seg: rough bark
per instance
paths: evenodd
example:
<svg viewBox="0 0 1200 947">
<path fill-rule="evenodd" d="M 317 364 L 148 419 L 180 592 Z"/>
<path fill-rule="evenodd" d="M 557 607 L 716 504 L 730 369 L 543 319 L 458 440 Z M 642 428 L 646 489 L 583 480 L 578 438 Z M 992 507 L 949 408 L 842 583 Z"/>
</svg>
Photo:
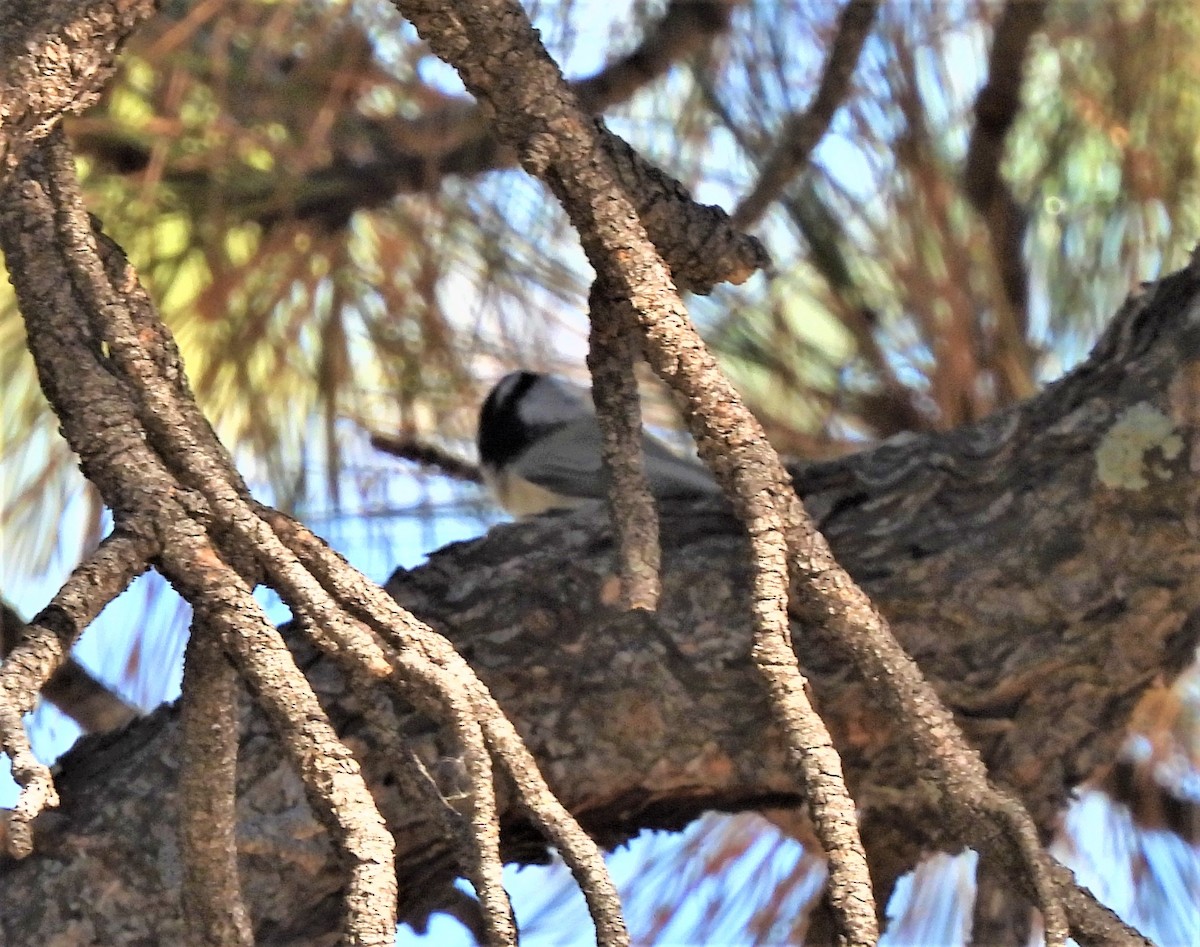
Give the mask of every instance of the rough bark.
<svg viewBox="0 0 1200 947">
<path fill-rule="evenodd" d="M 78 113 L 98 100 L 104 83 L 112 76 L 115 52 L 137 24 L 154 12 L 154 0 L 93 0 L 84 4 L 73 0 L 42 0 L 36 3 L 13 3 L 0 19 L 0 182 L 4 182 L 30 147 L 55 128 L 64 113 Z"/>
<path fill-rule="evenodd" d="M 891 441 L 873 451 L 796 471 L 800 491 L 847 568 L 869 591 L 983 755 L 993 776 L 1019 793 L 1048 837 L 1071 790 L 1112 761 L 1131 710 L 1147 687 L 1186 666 L 1200 640 L 1200 513 L 1196 473 L 1200 463 L 1200 270 L 1193 266 L 1131 299 L 1086 364 L 1027 404 L 957 432 Z M 600 509 L 497 528 L 480 541 L 449 547 L 389 584 L 403 604 L 450 636 L 516 722 L 562 801 L 606 844 L 619 842 L 645 826 L 678 827 L 704 809 L 779 806 L 800 801 L 783 746 L 751 663 L 745 539 L 718 505 L 668 510 L 663 522 L 663 597 L 655 616 L 620 612 L 610 530 Z M 180 873 L 174 825 L 179 720 L 168 707 L 115 737 L 89 740 L 64 759 L 60 780 L 63 807 L 37 824 L 37 854 L 0 872 L 0 941 L 38 944 L 70 931 L 75 943 L 173 942 L 183 930 L 177 901 Z M 342 876 L 261 718 L 245 714 L 239 768 L 242 885 L 261 943 L 317 943 L 338 923 Z M 906 750 L 891 738 L 894 721 L 873 706 L 870 683 L 856 678 L 830 644 L 797 626 L 794 637 L 820 708 L 836 737 L 863 820 L 864 837 L 877 881 L 885 886 L 921 852 L 941 845 L 943 820 Z M 453 845 L 439 825 L 418 822 L 400 790 L 399 762 L 366 743 L 362 721 L 376 695 L 346 688 L 331 661 L 309 657 L 305 664 L 328 711 L 359 756 L 397 840 L 404 914 L 418 920 L 437 902 L 437 881 L 455 872 Z M 426 720 L 400 709 L 397 723 L 446 793 L 460 772 Z M 502 795 L 508 858 L 537 861 L 545 851 Z"/>
</svg>

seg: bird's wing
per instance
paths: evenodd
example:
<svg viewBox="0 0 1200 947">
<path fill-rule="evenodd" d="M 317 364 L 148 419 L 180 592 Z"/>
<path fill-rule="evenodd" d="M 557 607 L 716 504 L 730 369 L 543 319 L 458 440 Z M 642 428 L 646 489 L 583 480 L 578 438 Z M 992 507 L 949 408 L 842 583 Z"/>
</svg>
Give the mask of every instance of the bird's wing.
<svg viewBox="0 0 1200 947">
<path fill-rule="evenodd" d="M 520 477 L 563 496 L 594 499 L 606 496 L 608 480 L 600 452 L 601 436 L 596 418 L 586 418 L 570 423 L 539 439 L 517 460 L 512 469 Z M 677 456 L 658 440 L 646 434 L 642 441 L 647 474 L 652 494 L 660 498 L 683 498 L 713 493 L 718 489 L 707 469 L 695 462 Z"/>
<path fill-rule="evenodd" d="M 605 496 L 606 483 L 600 451 L 600 434 L 598 424 L 594 418 L 585 418 L 564 425 L 553 431 L 535 439 L 528 449 L 519 456 L 511 466 L 512 473 L 562 496 L 599 499 Z"/>
<path fill-rule="evenodd" d="M 643 452 L 648 479 L 654 496 L 667 499 L 693 497 L 719 492 L 719 488 L 708 469 L 696 460 L 678 456 L 659 440 L 647 434 L 643 438 Z"/>
</svg>

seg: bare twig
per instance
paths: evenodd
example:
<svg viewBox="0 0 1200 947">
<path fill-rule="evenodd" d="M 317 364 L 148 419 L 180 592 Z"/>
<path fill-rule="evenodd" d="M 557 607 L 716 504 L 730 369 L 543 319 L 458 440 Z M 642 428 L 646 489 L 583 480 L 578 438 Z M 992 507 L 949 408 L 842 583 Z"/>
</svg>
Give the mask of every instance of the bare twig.
<svg viewBox="0 0 1200 947">
<path fill-rule="evenodd" d="M 370 444 L 381 452 L 431 468 L 444 475 L 456 480 L 478 484 L 484 481 L 477 465 L 471 463 L 434 445 L 417 442 L 408 437 L 378 433 L 371 433 Z"/>
<path fill-rule="evenodd" d="M 1099 903 L 1089 890 L 1080 886 L 1069 868 L 1051 862 L 1050 873 L 1070 919 L 1071 933 L 1080 943 L 1102 947 L 1153 947 L 1152 942 L 1126 924 L 1109 908 Z"/>
<path fill-rule="evenodd" d="M 602 450 L 605 465 L 610 475 L 608 500 L 617 536 L 621 593 L 624 607 L 655 610 L 661 593 L 660 582 L 661 551 L 659 543 L 658 515 L 652 499 L 642 457 L 642 423 L 638 390 L 634 370 L 633 314 L 626 299 L 618 293 L 607 292 L 599 278 L 593 283 L 589 299 L 590 331 L 588 362 L 593 382 L 593 398 L 603 439 Z"/>
<path fill-rule="evenodd" d="M 785 122 L 773 153 L 769 156 L 752 191 L 744 198 L 733 214 L 732 225 L 743 229 L 756 222 L 807 162 L 810 155 L 829 127 L 834 115 L 849 91 L 850 81 L 878 9 L 878 0 L 849 0 L 840 15 L 837 29 L 816 94 L 806 112 L 791 115 Z"/>
<path fill-rule="evenodd" d="M 52 703 L 73 720 L 87 733 L 107 732 L 122 727 L 137 717 L 140 712 L 93 676 L 70 655 L 41 688 L 41 696 Z M 0 659 L 7 657 L 25 635 L 27 625 L 11 607 L 0 600 Z"/>
<path fill-rule="evenodd" d="M 236 679 L 213 628 L 200 626 L 193 622 L 185 659 L 181 704 L 182 750 L 180 776 L 179 835 L 183 866 L 182 902 L 190 943 L 243 947 L 255 942 L 240 886 L 237 866 L 235 792 L 238 732 Z"/>
</svg>

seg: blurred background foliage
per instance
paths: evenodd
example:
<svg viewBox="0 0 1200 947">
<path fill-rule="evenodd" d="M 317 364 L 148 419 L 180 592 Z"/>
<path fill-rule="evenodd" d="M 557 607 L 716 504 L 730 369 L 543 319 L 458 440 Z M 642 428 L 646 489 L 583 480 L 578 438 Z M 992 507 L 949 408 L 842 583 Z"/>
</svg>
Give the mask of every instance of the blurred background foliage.
<svg viewBox="0 0 1200 947">
<path fill-rule="evenodd" d="M 124 52 L 118 77 L 98 107 L 68 123 L 92 210 L 129 253 L 179 342 L 199 401 L 258 494 L 308 520 L 377 578 L 446 537 L 478 531 L 493 515 L 477 492 L 373 451 L 370 433 L 393 433 L 470 459 L 476 405 L 499 375 L 517 364 L 582 376 L 589 272 L 558 205 L 489 138 L 486 119 L 393 9 L 381 0 L 169 0 Z M 781 451 L 804 457 L 832 456 L 907 430 L 945 429 L 984 416 L 1033 392 L 1081 359 L 1105 321 L 1134 286 L 1182 265 L 1200 233 L 1200 10 L 1194 0 L 1050 1 L 1026 57 L 1020 109 L 1005 141 L 1001 178 L 1022 214 L 1016 253 L 1006 253 L 969 196 L 964 168 L 1001 4 L 979 0 L 912 0 L 882 4 L 845 101 L 809 163 L 755 226 L 775 261 L 772 273 L 691 301 L 694 317 Z M 686 184 L 699 200 L 733 208 L 751 188 L 787 117 L 808 107 L 842 8 L 831 0 L 663 1 L 535 0 L 527 5 L 552 53 L 623 137 Z M 78 474 L 37 385 L 8 285 L 0 289 L 2 593 L 32 613 L 106 528 L 105 513 Z M 122 615 L 130 648 L 98 659 L 147 706 L 171 691 L 183 619 L 166 620 L 159 591 Z M 714 821 L 701 878 L 721 873 L 732 851 L 769 871 L 761 820 Z M 624 85 L 610 69 L 667 23 L 699 31 L 657 68 L 640 59 Z M 757 943 L 789 938 L 780 926 L 810 894 L 760 881 L 782 913 L 751 916 L 740 937 Z M 1158 729 L 1176 736 L 1154 752 L 1196 764 L 1199 726 L 1178 708 Z M 660 886 L 646 932 L 666 931 L 693 885 Z M 694 913 L 690 939 L 704 941 L 726 910 L 717 905 Z M 1005 280 L 1014 269 L 1024 281 L 1023 295 Z"/>
</svg>

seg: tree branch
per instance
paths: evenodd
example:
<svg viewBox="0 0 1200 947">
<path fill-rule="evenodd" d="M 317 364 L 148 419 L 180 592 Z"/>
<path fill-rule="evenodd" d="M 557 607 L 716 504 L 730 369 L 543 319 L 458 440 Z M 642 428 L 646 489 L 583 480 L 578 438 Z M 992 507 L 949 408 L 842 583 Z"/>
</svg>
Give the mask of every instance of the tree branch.
<svg viewBox="0 0 1200 947">
<path fill-rule="evenodd" d="M 661 554 L 659 546 L 658 519 L 647 478 L 642 451 L 643 429 L 638 389 L 634 371 L 636 351 L 633 336 L 634 320 L 628 302 L 620 293 L 610 292 L 598 278 L 592 286 L 589 298 L 590 337 L 587 361 L 593 382 L 592 395 L 601 432 L 603 460 L 610 475 L 608 502 L 618 538 L 622 603 L 628 608 L 655 610 L 659 598 Z"/>
<path fill-rule="evenodd" d="M 100 733 L 120 728 L 138 716 L 139 712 L 93 676 L 68 654 L 41 688 L 41 695 L 78 724 L 85 733 Z M 6 658 L 30 632 L 28 624 L 4 601 L 0 600 L 0 658 Z M 36 682 L 41 679 L 47 667 L 58 662 L 59 644 L 46 641 L 40 654 L 16 659 L 15 664 L 36 665 L 42 668 L 33 676 L 19 684 L 0 685 L 6 689 L 12 686 L 21 693 L 37 692 Z M 96 603 L 92 605 L 96 615 L 104 604 L 98 600 L 104 594 L 97 590 Z M 70 647 L 64 640 L 60 647 Z M 141 560 L 142 567 L 146 568 L 146 560 Z"/>
<path fill-rule="evenodd" d="M 974 103 L 975 125 L 969 142 L 963 177 L 965 194 L 982 218 L 988 231 L 991 256 L 1004 296 L 999 305 L 1001 346 L 1016 365 L 999 364 L 999 374 L 1017 396 L 1027 395 L 1032 388 L 1033 354 L 1027 341 L 1028 319 L 1028 277 L 1024 265 L 1023 240 L 1028 217 L 1000 172 L 1006 137 L 1021 107 L 1021 88 L 1029 43 L 1044 21 L 1046 5 L 1042 0 L 1009 0 L 996 24 L 989 59 L 988 79 Z"/>
<path fill-rule="evenodd" d="M 728 32 L 733 9 L 745 0 L 671 0 L 661 20 L 654 24 L 641 43 L 633 52 L 606 66 L 594 76 L 572 82 L 572 88 L 585 109 L 598 114 L 630 98 L 638 91 L 665 74 L 678 62 L 711 47 L 715 39 Z"/>
<path fill-rule="evenodd" d="M 768 156 L 753 190 L 743 198 L 732 217 L 732 225 L 741 229 L 756 223 L 773 201 L 777 199 L 788 184 L 806 165 L 813 150 L 827 131 L 837 110 L 849 92 L 850 82 L 878 9 L 878 0 L 848 0 L 839 18 L 837 30 L 813 101 L 805 112 L 792 114 L 785 120 L 773 152 Z"/>
<path fill-rule="evenodd" d="M 447 477 L 464 482 L 482 484 L 483 479 L 477 465 L 469 462 L 434 445 L 416 442 L 406 437 L 375 432 L 370 435 L 370 443 L 376 449 L 401 459 L 411 461 L 421 466 L 430 468 Z"/>
<path fill-rule="evenodd" d="M 99 99 L 102 88 L 115 70 L 114 62 L 117 50 L 137 24 L 155 12 L 155 0 L 89 0 L 85 4 L 72 0 L 43 0 L 34 4 L 13 4 L 0 19 L 0 189 L 32 146 L 55 128 L 65 112 L 79 113 Z"/>
<path fill-rule="evenodd" d="M 146 538 L 115 531 L 87 560 L 78 566 L 48 606 L 37 615 L 0 667 L 0 749 L 11 757 L 13 777 L 23 789 L 8 826 L 6 845 L 13 856 L 22 858 L 30 852 L 29 825 L 45 808 L 58 805 L 48 768 L 34 757 L 24 730 L 22 717 L 32 709 L 39 691 L 67 661 L 69 649 L 94 617 L 147 567 L 147 562 L 156 545 Z M 16 615 L 5 614 L 6 627 Z M 7 253 L 10 268 L 15 258 Z"/>
</svg>

